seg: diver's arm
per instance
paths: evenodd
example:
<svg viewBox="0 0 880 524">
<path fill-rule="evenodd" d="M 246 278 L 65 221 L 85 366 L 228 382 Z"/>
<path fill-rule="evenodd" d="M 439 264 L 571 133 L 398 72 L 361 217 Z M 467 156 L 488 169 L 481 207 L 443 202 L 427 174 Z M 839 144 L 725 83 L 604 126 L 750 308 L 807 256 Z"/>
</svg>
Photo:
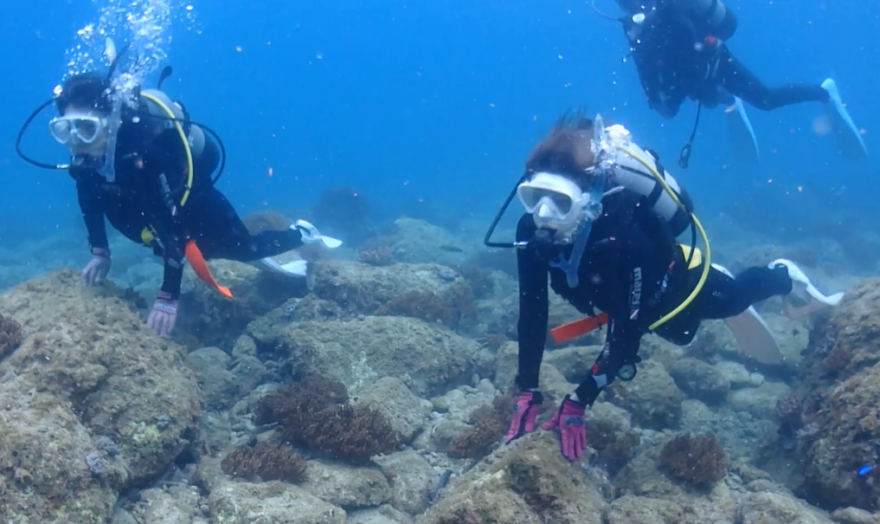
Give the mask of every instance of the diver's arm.
<svg viewBox="0 0 880 524">
<path fill-rule="evenodd" d="M 517 249 L 519 283 L 518 356 L 518 372 L 515 383 L 522 389 L 534 389 L 538 388 L 540 370 L 547 334 L 549 310 L 548 283 L 548 267 L 546 262 L 541 259 L 535 249 Z M 528 241 L 534 234 L 536 228 L 531 216 L 527 214 L 522 217 L 517 227 L 516 241 Z"/>
<path fill-rule="evenodd" d="M 614 381 L 622 366 L 626 364 L 636 365 L 640 360 L 638 354 L 641 338 L 645 330 L 641 315 L 642 300 L 647 291 L 643 288 L 642 265 L 651 262 L 647 249 L 650 245 L 644 234 L 638 231 L 637 238 L 632 238 L 632 234 L 627 234 L 617 263 L 610 273 L 615 275 L 607 313 L 609 318 L 606 340 L 603 350 L 597 358 L 590 375 L 575 390 L 575 401 L 584 406 L 591 406 L 605 387 Z"/>
<path fill-rule="evenodd" d="M 76 181 L 76 186 L 79 206 L 86 226 L 89 244 L 91 249 L 109 249 L 109 245 L 106 230 L 102 198 L 100 186 L 93 176 L 86 174 L 76 174 L 70 172 Z"/>
</svg>

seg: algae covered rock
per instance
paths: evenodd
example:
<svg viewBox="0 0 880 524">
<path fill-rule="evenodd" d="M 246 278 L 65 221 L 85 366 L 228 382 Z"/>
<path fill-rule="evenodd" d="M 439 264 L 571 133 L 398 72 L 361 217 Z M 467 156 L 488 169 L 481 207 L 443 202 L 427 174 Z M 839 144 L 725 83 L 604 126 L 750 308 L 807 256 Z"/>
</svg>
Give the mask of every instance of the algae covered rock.
<svg viewBox="0 0 880 524">
<path fill-rule="evenodd" d="M 694 358 L 682 358 L 670 366 L 670 374 L 679 388 L 691 397 L 712 404 L 724 401 L 730 388 L 730 381 L 723 373 L 711 365 Z"/>
<path fill-rule="evenodd" d="M 880 278 L 864 280 L 846 294 L 840 305 L 834 309 L 830 316 L 817 318 L 811 331 L 807 353 L 810 357 L 808 372 L 817 376 L 828 375 L 845 379 L 859 370 L 869 367 L 880 361 Z"/>
<path fill-rule="evenodd" d="M 832 520 L 822 512 L 813 508 L 804 502 L 793 497 L 782 493 L 760 492 L 756 493 L 748 493 L 743 497 L 737 510 L 737 522 L 744 524 L 787 524 L 791 523 L 806 524 L 832 524 Z"/>
<path fill-rule="evenodd" d="M 0 476 L 4 503 L 0 505 L 0 520 L 14 521 L 24 514 L 45 523 L 58 519 L 67 523 L 104 522 L 112 515 L 116 491 L 143 484 L 166 472 L 174 460 L 196 437 L 201 409 L 201 395 L 182 348 L 156 337 L 136 315 L 133 305 L 123 300 L 124 293 L 111 284 L 89 290 L 79 286 L 79 274 L 65 269 L 19 286 L 0 296 L 0 310 L 22 324 L 24 337 L 21 346 L 0 364 L 0 453 L 0 469 L 15 472 L 16 477 Z"/>
<path fill-rule="evenodd" d="M 226 482 L 214 487 L 208 500 L 213 522 L 220 524 L 253 524 L 261 522 L 276 524 L 346 524 L 347 518 L 345 510 L 322 501 L 301 488 L 280 482 L 275 481 L 258 484 L 234 482 Z"/>
<path fill-rule="evenodd" d="M 876 400 L 880 397 L 880 362 L 840 384 L 825 402 L 815 421 L 815 439 L 810 442 L 806 452 L 806 484 L 811 494 L 824 503 L 832 507 L 852 506 L 875 510 L 880 494 L 880 485 L 854 473 L 862 466 L 877 463 L 877 450 L 880 445 L 880 409 Z"/>
<path fill-rule="evenodd" d="M 671 501 L 645 497 L 626 495 L 612 502 L 605 513 L 604 519 L 607 524 L 678 524 L 684 521 L 681 505 Z"/>
<path fill-rule="evenodd" d="M 551 432 L 539 431 L 527 435 L 498 450 L 461 477 L 454 479 L 445 490 L 439 501 L 417 520 L 417 524 L 446 524 L 468 522 L 495 522 L 509 524 L 528 524 L 546 522 L 562 524 L 600 524 L 605 503 L 594 484 L 587 477 L 578 463 L 570 463 L 560 455 L 558 441 Z"/>
<path fill-rule="evenodd" d="M 427 423 L 431 412 L 431 404 L 427 400 L 421 399 L 414 395 L 401 380 L 395 377 L 385 377 L 364 388 L 361 392 L 356 404 L 363 405 L 376 409 L 388 418 L 394 430 L 400 435 L 402 442 L 406 443 L 411 442 Z"/>
<path fill-rule="evenodd" d="M 603 393 L 609 401 L 629 412 L 634 423 L 647 428 L 656 429 L 677 428 L 681 417 L 681 405 L 683 397 L 672 378 L 661 363 L 655 361 L 647 360 L 639 364 L 637 374 L 633 380 L 629 381 L 617 380 Z"/>
<path fill-rule="evenodd" d="M 307 481 L 302 487 L 311 494 L 326 502 L 343 508 L 347 510 L 379 506 L 391 499 L 391 492 L 388 481 L 381 471 L 375 468 L 355 467 L 347 465 L 322 461 L 310 461 L 308 470 Z"/>
<path fill-rule="evenodd" d="M 250 325 L 250 333 L 257 343 L 287 354 L 294 373 L 320 375 L 343 383 L 353 395 L 382 377 L 398 377 L 416 394 L 423 397 L 443 391 L 452 385 L 470 380 L 474 359 L 482 350 L 477 342 L 461 337 L 443 327 L 412 318 L 396 317 L 366 317 L 361 320 L 320 322 L 307 321 L 281 325 L 261 320 Z"/>
</svg>

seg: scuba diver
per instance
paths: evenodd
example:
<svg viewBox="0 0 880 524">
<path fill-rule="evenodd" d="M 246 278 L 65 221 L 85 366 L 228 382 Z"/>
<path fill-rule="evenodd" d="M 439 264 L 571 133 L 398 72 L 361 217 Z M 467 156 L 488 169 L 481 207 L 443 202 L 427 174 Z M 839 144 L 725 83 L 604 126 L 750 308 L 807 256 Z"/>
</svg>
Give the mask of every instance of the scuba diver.
<svg viewBox="0 0 880 524">
<path fill-rule="evenodd" d="M 250 234 L 231 204 L 215 185 L 225 163 L 225 150 L 219 137 L 205 126 L 191 121 L 184 107 L 157 89 L 124 89 L 113 78 L 115 60 L 107 75 L 81 74 L 67 80 L 55 97 L 39 107 L 22 127 L 16 143 L 17 150 L 24 159 L 40 167 L 67 170 L 76 183 L 78 201 L 87 230 L 91 259 L 81 273 L 81 284 L 94 287 L 105 279 L 111 267 L 111 254 L 104 222 L 105 218 L 125 237 L 149 247 L 164 260 L 164 275 L 161 288 L 147 319 L 148 326 L 162 337 L 169 336 L 176 322 L 184 265 L 189 260 L 198 277 L 230 299 L 233 293 L 215 281 L 204 260 L 221 258 L 251 263 L 287 275 L 298 277 L 306 276 L 306 262 L 301 260 L 282 265 L 269 258 L 307 244 L 318 243 L 330 248 L 339 247 L 341 241 L 321 235 L 312 224 L 299 219 L 289 229 Z M 43 109 L 53 103 L 58 114 L 48 125 L 53 139 L 71 149 L 70 165 L 52 165 L 30 159 L 21 151 L 20 141 L 29 124 Z M 159 81 L 159 87 L 172 70 L 166 67 Z M 216 140 L 209 139 L 202 129 L 209 130 Z M 218 177 L 211 178 L 219 163 Z"/>
<path fill-rule="evenodd" d="M 704 319 L 725 319 L 745 352 L 764 361 L 782 361 L 774 338 L 752 305 L 774 296 L 784 296 L 786 314 L 793 319 L 839 303 L 843 295 L 823 296 L 795 263 L 781 258 L 764 267 L 750 267 L 735 277 L 718 264 L 711 264 L 711 253 L 705 233 L 695 215 L 688 195 L 659 163 L 659 159 L 633 143 L 626 129 L 618 125 L 605 128 L 599 116 L 594 123 L 581 116 L 564 116 L 529 156 L 524 174 L 498 214 L 484 240 L 488 247 L 517 247 L 519 290 L 517 401 L 506 438 L 507 443 L 534 430 L 543 398 L 539 385 L 539 373 L 548 332 L 548 296 L 551 289 L 589 317 L 551 330 L 557 343 L 573 339 L 606 325 L 606 341 L 588 376 L 561 403 L 558 412 L 542 428 L 559 430 L 562 454 L 571 461 L 581 457 L 587 444 L 584 423 L 585 410 L 614 379 L 631 380 L 636 376 L 640 338 L 650 331 L 679 346 L 691 343 Z M 490 242 L 496 226 L 515 195 L 527 211 L 518 222 L 515 243 Z M 690 226 L 695 244 L 698 231 L 702 237 L 704 250 L 675 242 Z"/>
<path fill-rule="evenodd" d="M 681 155 L 680 166 L 686 169 L 698 125 L 701 107 L 714 108 L 722 103 L 726 108 L 733 152 L 738 159 L 755 161 L 758 157 L 757 142 L 742 101 L 761 110 L 770 111 L 784 106 L 807 102 L 823 103 L 840 150 L 851 159 L 865 159 L 867 152 L 862 137 L 843 105 L 835 81 L 829 78 L 820 84 L 795 83 L 774 87 L 767 86 L 751 72 L 731 52 L 726 43 L 737 30 L 737 20 L 733 12 L 721 0 L 615 0 L 627 16 L 615 18 L 595 10 L 601 15 L 621 22 L 628 40 L 639 77 L 650 107 L 666 118 L 674 118 L 686 97 L 699 103 L 693 131 Z"/>
</svg>

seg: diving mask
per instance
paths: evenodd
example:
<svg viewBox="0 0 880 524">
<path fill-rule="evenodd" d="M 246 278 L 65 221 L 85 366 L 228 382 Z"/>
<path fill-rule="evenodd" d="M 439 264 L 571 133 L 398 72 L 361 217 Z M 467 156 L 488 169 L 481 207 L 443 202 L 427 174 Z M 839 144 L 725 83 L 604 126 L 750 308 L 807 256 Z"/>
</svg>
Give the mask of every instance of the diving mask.
<svg viewBox="0 0 880 524">
<path fill-rule="evenodd" d="M 601 191 L 586 193 L 574 182 L 567 177 L 544 172 L 539 172 L 517 187 L 517 194 L 526 211 L 533 216 L 537 226 L 553 229 L 565 233 L 573 232 L 583 220 L 591 222 L 599 218 L 602 210 L 601 200 L 602 196 Z"/>
<path fill-rule="evenodd" d="M 70 115 L 57 117 L 52 119 L 49 124 L 49 129 L 54 139 L 62 145 L 81 144 L 88 145 L 93 143 L 98 139 L 102 132 L 107 126 L 107 118 L 88 115 Z"/>
</svg>

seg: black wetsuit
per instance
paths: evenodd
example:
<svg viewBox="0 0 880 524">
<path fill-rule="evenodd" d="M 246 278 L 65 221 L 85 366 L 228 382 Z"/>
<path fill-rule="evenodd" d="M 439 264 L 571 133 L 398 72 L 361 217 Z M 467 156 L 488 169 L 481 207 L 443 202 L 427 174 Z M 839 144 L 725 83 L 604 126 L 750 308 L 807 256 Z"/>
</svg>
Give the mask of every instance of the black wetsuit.
<svg viewBox="0 0 880 524">
<path fill-rule="evenodd" d="M 683 251 L 676 243 L 667 225 L 648 210 L 643 197 L 625 191 L 605 198 L 605 213 L 595 223 L 578 270 L 579 282 L 576 288 L 569 288 L 564 272 L 548 264 L 562 253 L 568 258 L 572 248 L 533 243 L 527 248 L 518 250 L 520 305 L 518 328 L 519 348 L 519 365 L 516 383 L 522 389 L 538 388 L 539 372 L 548 331 L 548 286 L 583 313 L 593 315 L 595 308 L 609 315 L 605 348 L 598 358 L 590 376 L 585 378 L 575 391 L 582 404 L 592 405 L 602 388 L 613 381 L 624 364 L 637 364 L 640 341 L 650 325 L 683 302 L 696 286 L 702 267 L 687 270 Z M 773 269 L 753 266 L 733 279 L 714 269 L 696 299 L 677 316 L 657 329 L 656 333 L 674 343 L 683 345 L 692 341 L 702 320 L 726 318 L 740 314 L 753 304 L 773 296 L 791 293 L 792 284 L 784 267 Z M 517 241 L 529 241 L 535 238 L 536 228 L 531 215 L 524 215 L 517 226 Z"/>
<path fill-rule="evenodd" d="M 72 165 L 69 172 L 76 181 L 79 204 L 87 227 L 89 244 L 93 248 L 109 248 L 104 219 L 131 241 L 142 243 L 144 230 L 151 230 L 156 240 L 148 245 L 165 260 L 162 290 L 176 300 L 180 293 L 186 242 L 193 239 L 206 259 L 227 259 L 247 262 L 282 253 L 302 246 L 302 235 L 296 230 L 267 231 L 251 235 L 226 197 L 211 185 L 211 177 L 218 163 L 219 153 L 216 144 L 206 137 L 204 150 L 194 162 L 193 188 L 185 205 L 180 204 L 187 166 L 185 150 L 176 129 L 166 130 L 152 140 L 151 135 L 144 127 L 129 121 L 120 128 L 117 143 L 115 165 L 115 180 L 111 185 L 93 169 Z M 166 182 L 171 194 L 163 190 L 163 178 Z"/>
<path fill-rule="evenodd" d="M 629 17 L 624 20 L 624 29 L 630 44 L 640 80 L 651 108 L 668 118 L 674 117 L 686 97 L 710 107 L 733 104 L 733 95 L 759 109 L 769 111 L 783 106 L 806 102 L 828 102 L 829 93 L 819 85 L 796 83 L 773 87 L 766 86 L 734 56 L 723 42 L 713 43 L 711 30 L 689 16 L 672 2 L 659 0 L 653 10 L 648 8 L 646 21 L 638 25 Z"/>
</svg>

